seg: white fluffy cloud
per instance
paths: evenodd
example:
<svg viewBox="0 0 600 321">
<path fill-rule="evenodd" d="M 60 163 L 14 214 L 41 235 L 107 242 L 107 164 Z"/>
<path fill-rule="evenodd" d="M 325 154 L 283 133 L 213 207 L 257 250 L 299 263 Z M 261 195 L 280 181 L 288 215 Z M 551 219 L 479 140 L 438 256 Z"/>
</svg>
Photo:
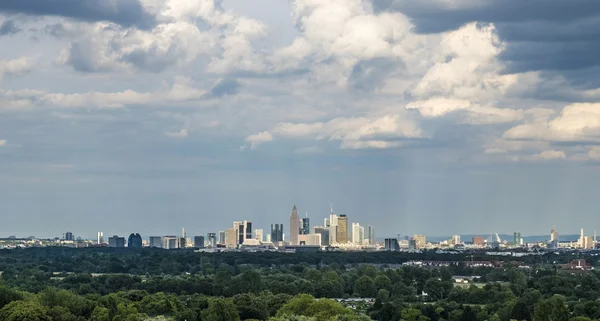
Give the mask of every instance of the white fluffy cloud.
<svg viewBox="0 0 600 321">
<path fill-rule="evenodd" d="M 27 57 L 20 57 L 20 58 L 8 60 L 0 60 L 0 79 L 1 81 L 4 75 L 13 75 L 20 76 L 29 73 L 33 69 L 34 64 L 31 58 Z"/>
<path fill-rule="evenodd" d="M 245 140 L 250 145 L 250 149 L 255 149 L 260 145 L 264 143 L 273 141 L 273 135 L 270 133 L 266 131 L 260 133 L 248 136 Z"/>
<path fill-rule="evenodd" d="M 398 140 L 422 139 L 426 137 L 421 128 L 414 122 L 404 116 L 396 114 L 379 116 L 344 118 L 336 118 L 327 122 L 305 123 L 291 123 L 287 122 L 278 124 L 272 131 L 274 135 L 286 138 L 299 138 L 317 140 L 338 140 L 342 142 L 340 146 L 343 149 L 380 149 L 400 147 L 403 143 Z M 247 137 L 247 141 L 259 137 L 268 137 L 268 140 L 261 140 L 261 143 L 272 140 L 272 134 L 268 132 L 258 134 Z"/>
<path fill-rule="evenodd" d="M 534 140 L 564 142 L 595 142 L 600 141 L 600 104 L 596 103 L 576 103 L 565 106 L 560 113 L 560 114 L 553 118 L 549 117 L 540 117 L 531 122 L 516 126 L 506 131 L 503 136 L 507 139 L 520 140 Z"/>
<path fill-rule="evenodd" d="M 538 157 L 545 160 L 565 159 L 566 155 L 564 151 L 551 150 L 547 150 L 535 155 Z"/>
</svg>

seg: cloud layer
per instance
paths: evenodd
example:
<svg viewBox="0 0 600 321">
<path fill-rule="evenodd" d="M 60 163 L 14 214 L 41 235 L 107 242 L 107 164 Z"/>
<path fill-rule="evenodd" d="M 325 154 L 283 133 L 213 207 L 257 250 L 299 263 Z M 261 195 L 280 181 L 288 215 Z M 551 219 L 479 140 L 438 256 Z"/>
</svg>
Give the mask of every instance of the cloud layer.
<svg viewBox="0 0 600 321">
<path fill-rule="evenodd" d="M 24 162 L 51 177 L 57 168 L 70 172 L 79 181 L 111 177 L 189 178 L 199 167 L 210 173 L 234 171 L 293 173 L 318 172 L 318 177 L 339 171 L 342 178 L 368 170 L 371 176 L 357 176 L 357 185 L 388 171 L 409 170 L 405 186 L 418 186 L 442 166 L 494 168 L 505 166 L 591 166 L 600 161 L 600 36 L 600 4 L 594 0 L 579 0 L 577 5 L 556 0 L 523 1 L 511 0 L 293 0 L 283 4 L 274 0 L 256 0 L 252 5 L 229 0 L 48 0 L 0 0 L 0 49 L 0 91 L 0 157 L 4 157 L 6 179 L 23 182 L 30 171 Z M 253 173 L 240 181 L 234 173 L 231 185 L 242 190 Z M 426 173 L 421 179 L 411 180 L 413 172 Z M 66 167 L 47 166 L 59 163 L 73 164 Z"/>
</svg>

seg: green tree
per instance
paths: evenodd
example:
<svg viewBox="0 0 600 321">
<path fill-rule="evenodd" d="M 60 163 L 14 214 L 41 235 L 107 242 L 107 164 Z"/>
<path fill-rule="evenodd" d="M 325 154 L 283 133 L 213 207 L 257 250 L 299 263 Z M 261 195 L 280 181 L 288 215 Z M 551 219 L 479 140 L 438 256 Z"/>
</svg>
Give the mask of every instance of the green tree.
<svg viewBox="0 0 600 321">
<path fill-rule="evenodd" d="M 380 274 L 375 277 L 374 282 L 375 286 L 377 290 L 384 289 L 390 291 L 392 287 L 392 283 L 390 279 L 390 278 L 385 275 L 381 274 Z"/>
<path fill-rule="evenodd" d="M 3 307 L 0 311 L 0 320 L 5 321 L 52 321 L 52 317 L 48 315 L 46 308 L 36 302 L 30 301 L 13 301 Z"/>
<path fill-rule="evenodd" d="M 406 308 L 402 310 L 401 315 L 401 320 L 406 321 L 427 321 L 430 319 L 429 318 L 423 315 L 422 315 L 420 310 L 415 308 Z"/>
<path fill-rule="evenodd" d="M 563 298 L 559 295 L 555 295 L 550 298 L 542 300 L 535 305 L 533 319 L 535 321 L 569 321 L 569 313 L 565 302 Z"/>
<path fill-rule="evenodd" d="M 214 298 L 209 301 L 208 309 L 204 311 L 202 318 L 203 321 L 239 321 L 240 317 L 236 308 L 236 307 L 231 300 L 222 298 Z"/>
<path fill-rule="evenodd" d="M 367 298 L 374 298 L 377 294 L 377 289 L 374 282 L 370 277 L 364 275 L 359 278 L 355 281 L 353 289 L 354 293 L 360 297 Z"/>
<path fill-rule="evenodd" d="M 4 286 L 0 285 L 0 309 L 11 302 L 21 300 L 23 300 L 23 295 L 20 293 L 14 290 Z"/>
</svg>

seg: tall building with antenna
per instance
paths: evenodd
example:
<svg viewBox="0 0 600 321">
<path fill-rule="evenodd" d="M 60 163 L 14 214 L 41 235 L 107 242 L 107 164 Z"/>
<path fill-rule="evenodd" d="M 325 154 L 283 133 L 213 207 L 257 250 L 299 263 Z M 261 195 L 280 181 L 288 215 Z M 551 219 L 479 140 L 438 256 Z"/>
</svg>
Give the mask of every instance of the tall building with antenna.
<svg viewBox="0 0 600 321">
<path fill-rule="evenodd" d="M 294 205 L 290 214 L 290 232 L 289 241 L 291 245 L 298 245 L 298 237 L 300 230 L 300 217 L 299 217 L 296 205 Z"/>
<path fill-rule="evenodd" d="M 308 213 L 306 213 L 305 217 L 301 219 L 302 224 L 301 225 L 300 230 L 300 234 L 305 235 L 310 234 L 310 220 L 308 216 Z"/>
</svg>

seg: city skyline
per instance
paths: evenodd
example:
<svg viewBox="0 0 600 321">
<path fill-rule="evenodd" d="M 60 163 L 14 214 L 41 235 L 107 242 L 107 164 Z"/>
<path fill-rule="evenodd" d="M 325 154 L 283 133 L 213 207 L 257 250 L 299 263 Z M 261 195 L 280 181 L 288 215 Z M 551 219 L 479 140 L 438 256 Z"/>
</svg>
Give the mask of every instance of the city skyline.
<svg viewBox="0 0 600 321">
<path fill-rule="evenodd" d="M 11 1 L 0 1 L 0 129 L 0 234 L 60 235 L 70 229 L 91 237 L 100 229 L 109 235 L 134 231 L 152 235 L 185 227 L 203 235 L 216 227 L 231 228 L 231 222 L 247 217 L 265 229 L 279 220 L 292 204 L 302 204 L 300 213 L 321 217 L 330 201 L 353 221 L 371 223 L 381 235 L 418 233 L 428 235 L 483 232 L 546 234 L 548 224 L 576 234 L 581 226 L 599 226 L 597 192 L 600 179 L 600 61 L 598 57 L 600 1 L 583 1 L 576 6 L 567 1 L 312 0 L 117 0 L 99 10 L 96 1 Z"/>
</svg>

